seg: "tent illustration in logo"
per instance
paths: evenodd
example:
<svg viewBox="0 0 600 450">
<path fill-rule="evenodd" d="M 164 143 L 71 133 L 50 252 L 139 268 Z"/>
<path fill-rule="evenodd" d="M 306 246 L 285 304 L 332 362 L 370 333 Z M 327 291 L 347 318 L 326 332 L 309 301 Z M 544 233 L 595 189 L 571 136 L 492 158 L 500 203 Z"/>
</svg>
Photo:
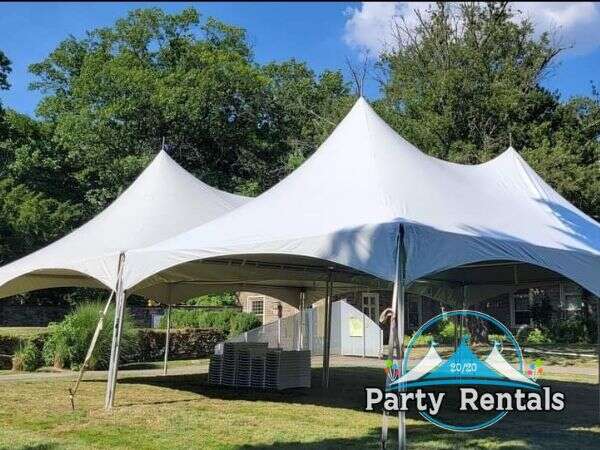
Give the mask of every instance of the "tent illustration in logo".
<svg viewBox="0 0 600 450">
<path fill-rule="evenodd" d="M 432 342 L 426 355 L 414 368 L 388 385 L 388 391 L 428 386 L 453 385 L 486 385 L 513 388 L 523 388 L 533 390 L 540 390 L 539 385 L 525 376 L 506 361 L 499 351 L 499 344 L 495 343 L 493 348 L 489 355 L 482 361 L 475 355 L 471 349 L 467 338 L 463 338 L 456 350 L 449 359 L 443 360 L 434 348 L 436 344 Z"/>
</svg>

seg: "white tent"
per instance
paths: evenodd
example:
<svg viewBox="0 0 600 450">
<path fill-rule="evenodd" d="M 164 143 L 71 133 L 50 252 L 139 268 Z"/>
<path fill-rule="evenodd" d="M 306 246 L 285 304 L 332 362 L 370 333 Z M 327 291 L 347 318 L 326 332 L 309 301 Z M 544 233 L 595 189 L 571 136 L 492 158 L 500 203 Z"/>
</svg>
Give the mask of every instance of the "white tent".
<svg viewBox="0 0 600 450">
<path fill-rule="evenodd" d="M 180 166 L 165 152 L 161 151 L 130 187 L 126 190 L 108 207 L 96 217 L 71 233 L 48 246 L 32 254 L 0 268 L 0 298 L 28 291 L 53 287 L 82 286 L 114 289 L 116 285 L 120 254 L 128 250 L 153 244 L 211 220 L 247 202 L 248 198 L 223 192 L 204 184 Z M 146 293 L 159 300 L 163 290 Z"/>
<path fill-rule="evenodd" d="M 363 274 L 394 282 L 390 338 L 392 357 L 398 357 L 404 333 L 404 298 L 407 286 L 423 278 L 437 279 L 446 286 L 466 287 L 505 281 L 493 279 L 497 273 L 503 278 L 507 261 L 512 283 L 519 276 L 531 279 L 538 273 L 544 278 L 567 277 L 600 296 L 600 225 L 564 199 L 539 177 L 512 147 L 488 163 L 472 166 L 449 163 L 424 154 L 393 131 L 361 98 L 316 153 L 291 175 L 251 202 L 213 221 L 152 246 L 130 252 L 123 276 L 121 291 L 146 288 L 164 280 L 194 282 L 219 272 L 219 264 L 238 268 L 231 281 L 252 281 L 259 266 L 282 269 L 278 279 L 285 279 L 291 272 L 296 279 L 331 275 L 351 277 Z M 403 449 L 406 444 L 404 415 L 399 413 L 399 445 Z M 328 386 L 329 346 L 326 342 L 324 350 L 324 386 Z M 460 271 L 456 269 L 482 262 L 498 263 Z M 330 336 L 331 322 L 325 319 L 326 336 Z M 384 421 L 382 443 L 387 440 L 387 425 Z M 329 281 L 327 298 L 331 306 L 331 285 Z"/>
<path fill-rule="evenodd" d="M 160 273 L 159 279 L 179 279 L 191 276 L 200 277 L 211 272 L 214 260 L 267 261 L 277 264 L 318 264 L 325 261 L 391 281 L 396 277 L 398 235 L 405 256 L 402 277 L 405 284 L 460 266 L 483 261 L 515 261 L 541 267 L 569 278 L 596 294 L 600 294 L 600 225 L 564 199 L 542 180 L 512 148 L 487 163 L 471 166 L 450 163 L 426 155 L 399 136 L 372 110 L 365 100 L 359 99 L 351 111 L 314 155 L 292 174 L 256 199 L 224 216 L 155 245 L 130 252 L 123 279 L 125 290 L 154 283 L 148 274 Z M 205 265 L 193 261 L 211 259 Z M 237 279 L 244 279 L 244 273 L 240 270 Z"/>
</svg>

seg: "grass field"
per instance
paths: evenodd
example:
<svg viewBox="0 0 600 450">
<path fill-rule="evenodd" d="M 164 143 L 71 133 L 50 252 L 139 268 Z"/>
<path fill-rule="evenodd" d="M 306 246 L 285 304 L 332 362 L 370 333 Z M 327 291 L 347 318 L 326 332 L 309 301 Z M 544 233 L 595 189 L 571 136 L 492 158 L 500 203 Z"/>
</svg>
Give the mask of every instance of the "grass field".
<svg viewBox="0 0 600 450">
<path fill-rule="evenodd" d="M 43 327 L 0 327 L 0 335 L 4 336 L 23 337 L 28 337 L 36 335 L 43 332 L 49 328 Z"/>
<path fill-rule="evenodd" d="M 189 366 L 198 373 L 167 376 L 126 377 L 119 385 L 116 409 L 108 414 L 102 410 L 105 383 L 94 374 L 95 380 L 83 382 L 78 395 L 76 412 L 71 411 L 66 393 L 70 381 L 54 379 L 0 382 L 0 449 L 19 449 L 23 450 L 104 448 L 175 449 L 377 449 L 382 415 L 364 411 L 364 386 L 382 386 L 382 361 L 338 357 L 333 363 L 331 388 L 327 391 L 320 388 L 281 393 L 259 393 L 206 386 L 206 363 Z M 441 430 L 413 415 L 409 415 L 408 425 L 409 449 L 533 449 L 600 448 L 600 426 L 598 422 L 598 397 L 595 372 L 571 374 L 566 367 L 549 367 L 543 384 L 566 393 L 567 409 L 559 413 L 511 413 L 501 422 L 488 430 L 472 433 L 454 433 Z M 320 386 L 320 368 L 313 370 L 313 386 Z"/>
</svg>

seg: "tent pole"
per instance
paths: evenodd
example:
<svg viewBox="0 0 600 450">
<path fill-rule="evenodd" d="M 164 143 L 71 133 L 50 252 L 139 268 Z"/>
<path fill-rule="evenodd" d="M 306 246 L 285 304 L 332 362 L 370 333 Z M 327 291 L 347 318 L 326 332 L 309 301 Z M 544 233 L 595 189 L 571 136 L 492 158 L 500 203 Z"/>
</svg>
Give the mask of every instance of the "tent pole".
<svg viewBox="0 0 600 450">
<path fill-rule="evenodd" d="M 398 354 L 400 373 L 403 372 L 404 343 L 405 331 L 405 306 L 406 286 L 403 278 L 399 286 L 398 292 L 399 296 L 398 315 L 397 323 L 398 325 L 398 339 L 399 341 Z M 407 445 L 406 438 L 405 412 L 400 410 L 398 417 L 398 446 L 399 450 L 405 450 Z"/>
<path fill-rule="evenodd" d="M 328 389 L 329 386 L 330 351 L 331 337 L 331 324 L 332 302 L 332 270 L 330 269 L 326 286 L 325 317 L 325 329 L 323 359 L 323 386 Z"/>
<path fill-rule="evenodd" d="M 600 424 L 600 298 L 597 297 L 596 308 L 597 335 L 597 342 L 598 364 L 598 383 L 599 381 L 598 390 L 598 402 L 599 400 L 598 409 L 598 420 Z"/>
<path fill-rule="evenodd" d="M 163 375 L 167 375 L 168 367 L 169 349 L 170 339 L 171 319 L 171 304 L 169 304 L 167 311 L 167 324 L 165 341 L 165 345 L 164 364 Z"/>
<path fill-rule="evenodd" d="M 403 354 L 401 343 L 404 339 L 404 316 L 405 284 L 404 279 L 405 275 L 405 257 L 403 245 L 403 231 L 401 226 L 398 231 L 396 254 L 396 271 L 392 296 L 392 311 L 390 319 L 390 329 L 388 343 L 388 358 L 392 360 L 397 360 L 400 367 L 400 372 L 402 373 Z M 405 421 L 405 416 L 404 412 L 399 412 L 398 420 L 399 424 L 398 433 L 398 449 L 405 450 L 406 446 Z M 383 414 L 381 438 L 380 445 L 382 450 L 386 448 L 388 435 L 388 413 L 384 410 Z M 386 376 L 386 391 L 390 382 L 389 377 Z"/>
<path fill-rule="evenodd" d="M 362 315 L 363 331 L 363 350 L 362 355 L 364 359 L 366 356 L 366 330 L 365 305 L 364 296 L 361 295 L 361 305 L 362 303 L 361 310 Z M 358 292 L 358 288 L 356 288 L 356 296 L 360 295 L 359 294 Z"/>
<path fill-rule="evenodd" d="M 96 328 L 89 347 L 85 358 L 83 363 L 80 368 L 79 374 L 77 378 L 73 387 L 69 389 L 69 396 L 71 404 L 72 410 L 75 410 L 74 399 L 75 396 L 88 364 L 92 356 L 98 338 L 103 328 L 103 322 L 109 309 L 111 303 L 115 293 L 114 289 L 110 294 L 110 295 L 104 309 L 101 314 Z"/>
<path fill-rule="evenodd" d="M 326 281 L 326 289 L 324 301 L 324 325 L 323 334 L 323 350 L 322 373 L 322 386 L 326 388 L 326 375 L 328 359 L 327 358 L 327 332 L 328 310 L 329 284 Z"/>
<path fill-rule="evenodd" d="M 329 387 L 329 384 L 331 372 L 330 368 L 331 350 L 332 321 L 332 315 L 333 293 L 334 288 L 333 273 L 333 269 L 330 269 L 329 278 L 329 299 L 328 306 L 329 310 L 328 315 L 328 328 L 327 335 L 328 333 L 327 366 L 327 387 Z"/>
<path fill-rule="evenodd" d="M 113 329 L 113 335 L 107 383 L 107 387 L 105 401 L 105 409 L 109 410 L 113 408 L 116 384 L 120 347 L 120 341 L 122 330 L 122 323 L 124 315 L 125 300 L 125 292 L 123 288 L 122 269 L 124 264 L 125 254 L 121 252 L 120 259 L 120 268 L 117 282 L 116 299 L 116 308 Z"/>
</svg>

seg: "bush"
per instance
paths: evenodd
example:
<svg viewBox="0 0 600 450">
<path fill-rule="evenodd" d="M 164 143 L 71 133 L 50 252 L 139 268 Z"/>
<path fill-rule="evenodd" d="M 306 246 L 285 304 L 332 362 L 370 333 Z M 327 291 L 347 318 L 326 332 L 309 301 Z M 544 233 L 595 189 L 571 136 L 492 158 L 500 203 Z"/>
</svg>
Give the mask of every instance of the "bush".
<svg viewBox="0 0 600 450">
<path fill-rule="evenodd" d="M 566 320 L 558 321 L 554 326 L 552 330 L 553 337 L 557 342 L 564 343 L 584 343 L 588 342 L 589 338 L 588 328 L 586 322 L 581 317 L 573 317 Z"/>
<path fill-rule="evenodd" d="M 414 346 L 429 346 L 432 340 L 434 340 L 433 336 L 429 334 L 421 334 L 423 335 L 419 336 L 414 344 Z M 411 336 L 406 336 L 405 339 L 405 345 L 409 345 L 408 344 L 412 338 Z"/>
<path fill-rule="evenodd" d="M 255 315 L 247 313 L 243 313 L 233 309 L 228 309 L 217 311 L 209 311 L 194 309 L 176 309 L 171 311 L 171 328 L 211 328 L 219 330 L 226 336 L 233 336 L 257 327 L 262 324 Z M 159 326 L 164 329 L 166 326 L 166 315 L 161 318 Z"/>
<path fill-rule="evenodd" d="M 235 336 L 258 327 L 262 326 L 262 322 L 260 320 L 255 314 L 247 313 L 239 313 L 231 318 L 229 336 Z"/>
<path fill-rule="evenodd" d="M 503 342 L 507 340 L 507 337 L 503 334 L 492 334 L 488 335 L 488 343 L 501 342 Z"/>
<path fill-rule="evenodd" d="M 233 292 L 226 292 L 221 294 L 213 294 L 205 295 L 187 300 L 186 304 L 190 305 L 203 306 L 234 306 L 237 302 L 237 295 Z"/>
<path fill-rule="evenodd" d="M 443 320 L 438 326 L 438 332 L 435 338 L 438 342 L 446 344 L 453 344 L 455 335 L 455 323 L 449 320 Z"/>
<path fill-rule="evenodd" d="M 34 371 L 41 367 L 43 362 L 41 353 L 40 351 L 33 341 L 28 341 L 23 347 L 15 352 L 12 359 L 12 368 L 16 371 Z"/>
<path fill-rule="evenodd" d="M 83 362 L 104 306 L 100 303 L 86 303 L 77 307 L 73 312 L 66 316 L 62 322 L 50 325 L 48 335 L 43 347 L 43 358 L 46 364 L 61 368 L 66 367 L 76 370 Z M 106 369 L 108 366 L 112 336 L 112 324 L 114 320 L 114 307 L 109 310 L 104 320 L 104 326 L 98 338 L 95 349 L 88 367 L 93 370 Z M 125 312 L 121 342 L 120 358 L 125 361 L 128 356 L 135 353 L 138 346 L 138 337 L 131 316 Z"/>
<path fill-rule="evenodd" d="M 526 343 L 531 344 L 548 344 L 553 342 L 549 335 L 548 331 L 543 330 L 539 328 L 533 328 L 529 333 L 526 340 Z"/>
</svg>

